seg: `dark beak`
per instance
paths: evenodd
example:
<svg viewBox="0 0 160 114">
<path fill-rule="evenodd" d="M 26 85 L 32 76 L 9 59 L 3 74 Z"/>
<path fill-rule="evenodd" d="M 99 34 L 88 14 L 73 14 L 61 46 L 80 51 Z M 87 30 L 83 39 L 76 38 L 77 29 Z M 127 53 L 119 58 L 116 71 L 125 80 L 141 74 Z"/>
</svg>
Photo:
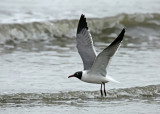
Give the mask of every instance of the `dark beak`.
<svg viewBox="0 0 160 114">
<path fill-rule="evenodd" d="M 68 78 L 74 77 L 74 75 L 70 75 Z"/>
</svg>

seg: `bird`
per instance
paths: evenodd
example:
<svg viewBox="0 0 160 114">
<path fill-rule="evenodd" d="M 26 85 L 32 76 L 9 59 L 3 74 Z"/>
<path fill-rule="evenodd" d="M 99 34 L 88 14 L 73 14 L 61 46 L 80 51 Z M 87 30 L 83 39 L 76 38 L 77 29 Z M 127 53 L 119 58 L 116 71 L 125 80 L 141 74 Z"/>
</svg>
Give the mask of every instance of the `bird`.
<svg viewBox="0 0 160 114">
<path fill-rule="evenodd" d="M 114 56 L 120 46 L 124 36 L 125 32 L 125 28 L 122 29 L 122 30 L 116 39 L 107 47 L 97 55 L 96 50 L 95 50 L 91 34 L 87 25 L 86 18 L 84 14 L 82 14 L 79 21 L 77 30 L 76 39 L 77 45 L 76 45 L 79 55 L 80 55 L 83 62 L 84 69 L 82 71 L 78 71 L 76 72 L 72 75 L 68 76 L 68 78 L 75 77 L 83 81 L 88 83 L 101 84 L 100 90 L 101 96 L 103 96 L 102 85 L 104 86 L 104 94 L 106 97 L 105 83 L 111 82 L 120 83 L 114 79 L 110 76 L 108 74 L 107 68 L 108 68 L 111 58 Z"/>
</svg>

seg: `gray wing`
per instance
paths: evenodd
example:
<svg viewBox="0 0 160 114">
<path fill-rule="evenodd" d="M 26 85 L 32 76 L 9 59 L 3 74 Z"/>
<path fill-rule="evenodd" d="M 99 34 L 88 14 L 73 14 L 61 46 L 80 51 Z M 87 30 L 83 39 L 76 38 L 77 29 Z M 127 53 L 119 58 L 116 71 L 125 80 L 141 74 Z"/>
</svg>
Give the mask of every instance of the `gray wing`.
<svg viewBox="0 0 160 114">
<path fill-rule="evenodd" d="M 90 71 L 90 73 L 94 74 L 99 75 L 99 74 L 103 76 L 106 76 L 107 72 L 107 70 L 108 64 L 111 58 L 115 53 L 119 47 L 121 43 L 122 39 L 123 41 L 124 32 L 125 34 L 125 29 L 123 29 L 117 38 L 106 48 L 98 55 Z"/>
<path fill-rule="evenodd" d="M 80 18 L 77 30 L 77 48 L 80 55 L 82 59 L 84 67 L 84 70 L 89 70 L 91 68 L 96 57 L 96 53 L 93 45 L 93 41 L 90 33 L 88 30 L 86 19 L 84 15 L 82 14 Z"/>
</svg>

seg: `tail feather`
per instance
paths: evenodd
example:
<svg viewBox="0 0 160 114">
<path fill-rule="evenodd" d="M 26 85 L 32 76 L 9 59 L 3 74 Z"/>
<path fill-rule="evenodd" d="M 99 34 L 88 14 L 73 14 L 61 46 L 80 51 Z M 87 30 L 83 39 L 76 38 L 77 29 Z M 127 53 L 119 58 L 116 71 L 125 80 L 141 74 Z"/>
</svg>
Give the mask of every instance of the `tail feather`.
<svg viewBox="0 0 160 114">
<path fill-rule="evenodd" d="M 107 75 L 106 77 L 107 81 L 116 83 L 120 83 L 120 82 Z"/>
</svg>

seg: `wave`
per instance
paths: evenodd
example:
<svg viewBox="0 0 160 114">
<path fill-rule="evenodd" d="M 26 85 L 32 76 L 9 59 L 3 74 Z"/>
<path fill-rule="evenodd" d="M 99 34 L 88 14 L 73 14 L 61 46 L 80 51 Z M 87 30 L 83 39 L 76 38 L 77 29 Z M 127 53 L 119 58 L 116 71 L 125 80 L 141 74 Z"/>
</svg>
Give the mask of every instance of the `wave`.
<svg viewBox="0 0 160 114">
<path fill-rule="evenodd" d="M 93 18 L 87 19 L 90 30 L 93 35 L 96 39 L 97 40 L 102 40 L 106 37 L 113 38 L 115 38 L 122 28 L 125 27 L 127 28 L 126 37 L 129 38 L 133 39 L 138 38 L 144 38 L 149 40 L 160 37 L 159 31 L 160 29 L 160 14 L 121 14 L 113 17 L 99 18 Z M 79 20 L 59 20 L 55 21 L 48 21 L 38 22 L 18 23 L 1 23 L 0 26 L 0 44 L 16 44 L 21 42 L 36 41 L 53 41 L 61 39 L 71 39 L 75 38 L 78 21 Z"/>
<path fill-rule="evenodd" d="M 69 92 L 51 93 L 22 93 L 10 94 L 0 95 L 0 103 L 1 105 L 10 104 L 34 104 L 40 104 L 40 103 L 44 104 L 57 103 L 62 102 L 66 103 L 67 101 L 78 100 L 86 101 L 87 100 L 110 100 L 108 101 L 115 100 L 113 101 L 118 100 L 116 101 L 123 99 L 143 99 L 160 98 L 160 85 L 147 85 L 149 86 L 140 87 L 136 87 L 121 89 L 112 89 L 107 91 L 107 96 L 105 97 L 101 97 L 99 91 L 92 91 L 94 92 L 88 91 L 79 91 Z"/>
</svg>

